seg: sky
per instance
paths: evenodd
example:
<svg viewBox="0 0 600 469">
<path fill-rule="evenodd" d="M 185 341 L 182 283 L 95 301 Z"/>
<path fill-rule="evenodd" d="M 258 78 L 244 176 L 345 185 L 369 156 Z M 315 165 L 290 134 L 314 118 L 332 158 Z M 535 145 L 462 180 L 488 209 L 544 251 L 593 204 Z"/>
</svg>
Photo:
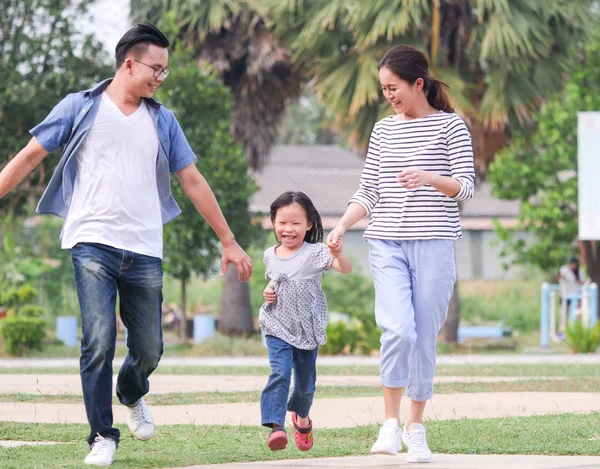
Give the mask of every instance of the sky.
<svg viewBox="0 0 600 469">
<path fill-rule="evenodd" d="M 82 19 L 81 29 L 86 28 L 94 34 L 97 40 L 101 42 L 108 53 L 112 56 L 116 45 L 121 36 L 132 26 L 129 17 L 129 0 L 95 0 L 89 8 L 89 18 Z"/>
</svg>

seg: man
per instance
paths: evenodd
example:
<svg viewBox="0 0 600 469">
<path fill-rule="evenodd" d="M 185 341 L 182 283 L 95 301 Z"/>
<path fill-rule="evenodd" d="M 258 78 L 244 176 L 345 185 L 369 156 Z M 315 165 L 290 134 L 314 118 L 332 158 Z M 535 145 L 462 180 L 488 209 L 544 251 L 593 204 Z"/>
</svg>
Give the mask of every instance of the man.
<svg viewBox="0 0 600 469">
<path fill-rule="evenodd" d="M 111 465 L 120 437 L 119 430 L 113 426 L 112 402 L 112 368 L 116 337 L 116 297 L 119 293 L 121 318 L 128 330 L 128 353 L 118 375 L 117 394 L 120 402 L 126 406 L 128 426 L 137 439 L 147 440 L 154 435 L 153 418 L 142 397 L 149 391 L 148 377 L 157 366 L 163 351 L 161 320 L 162 286 L 162 225 L 179 215 L 180 210 L 171 194 L 169 182 L 171 172 L 176 174 L 187 196 L 217 234 L 223 247 L 222 258 L 223 274 L 229 263 L 236 265 L 239 281 L 247 281 L 251 274 L 251 260 L 236 242 L 209 186 L 194 164 L 195 156 L 173 114 L 152 98 L 156 90 L 168 75 L 168 40 L 158 28 L 149 24 L 140 24 L 127 32 L 116 45 L 116 74 L 89 90 L 69 95 L 56 106 L 44 121 L 31 130 L 33 137 L 0 174 L 0 198 L 7 194 L 50 153 L 64 145 L 63 155 L 38 205 L 38 213 L 53 213 L 65 219 L 61 236 L 62 247 L 71 251 L 82 318 L 81 373 L 84 400 L 91 432 L 87 440 L 92 447 L 84 463 L 105 466 Z"/>
</svg>

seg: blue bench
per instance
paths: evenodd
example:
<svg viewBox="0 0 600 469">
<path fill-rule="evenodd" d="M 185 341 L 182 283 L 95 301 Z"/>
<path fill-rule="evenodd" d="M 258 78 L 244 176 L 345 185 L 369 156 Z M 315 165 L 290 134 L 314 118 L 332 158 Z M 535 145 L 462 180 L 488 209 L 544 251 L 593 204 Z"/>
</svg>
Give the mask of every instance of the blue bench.
<svg viewBox="0 0 600 469">
<path fill-rule="evenodd" d="M 464 339 L 500 339 L 512 336 L 513 329 L 501 325 L 497 326 L 459 326 L 458 331 L 458 342 L 460 343 L 464 341 Z"/>
</svg>

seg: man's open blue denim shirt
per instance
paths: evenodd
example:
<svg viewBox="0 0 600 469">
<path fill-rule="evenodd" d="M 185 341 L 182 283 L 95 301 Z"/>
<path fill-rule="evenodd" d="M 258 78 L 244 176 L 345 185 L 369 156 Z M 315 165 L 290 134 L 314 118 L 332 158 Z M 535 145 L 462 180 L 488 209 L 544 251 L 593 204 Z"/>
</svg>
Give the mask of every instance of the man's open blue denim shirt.
<svg viewBox="0 0 600 469">
<path fill-rule="evenodd" d="M 33 128 L 30 132 L 48 152 L 52 152 L 64 145 L 63 154 L 45 191 L 37 207 L 37 212 L 41 214 L 54 214 L 66 219 L 72 198 L 76 173 L 74 157 L 85 139 L 95 120 L 103 92 L 113 79 L 108 79 L 85 91 L 70 94 L 62 100 L 40 124 Z M 161 214 L 163 225 L 177 217 L 181 211 L 172 195 L 170 187 L 170 174 L 179 171 L 195 161 L 196 157 L 185 137 L 182 130 L 173 113 L 153 99 L 146 99 L 151 114 L 155 123 L 160 144 L 156 163 L 157 185 L 161 208 Z"/>
</svg>

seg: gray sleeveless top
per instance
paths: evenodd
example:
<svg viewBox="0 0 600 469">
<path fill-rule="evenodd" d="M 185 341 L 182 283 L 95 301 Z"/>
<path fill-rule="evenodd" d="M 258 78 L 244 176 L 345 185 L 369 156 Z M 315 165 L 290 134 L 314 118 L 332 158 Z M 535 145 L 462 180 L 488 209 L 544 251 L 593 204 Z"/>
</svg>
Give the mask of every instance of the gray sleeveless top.
<svg viewBox="0 0 600 469">
<path fill-rule="evenodd" d="M 265 335 L 274 336 L 299 349 L 310 350 L 326 343 L 326 328 L 328 320 L 326 299 L 321 286 L 323 273 L 331 267 L 333 259 L 327 247 L 321 243 L 312 244 L 304 242 L 303 246 L 292 256 L 283 258 L 276 255 L 275 249 L 278 245 L 268 248 L 263 255 L 266 268 L 266 278 L 277 294 L 277 300 L 272 304 L 264 303 L 260 309 L 259 324 Z"/>
</svg>

